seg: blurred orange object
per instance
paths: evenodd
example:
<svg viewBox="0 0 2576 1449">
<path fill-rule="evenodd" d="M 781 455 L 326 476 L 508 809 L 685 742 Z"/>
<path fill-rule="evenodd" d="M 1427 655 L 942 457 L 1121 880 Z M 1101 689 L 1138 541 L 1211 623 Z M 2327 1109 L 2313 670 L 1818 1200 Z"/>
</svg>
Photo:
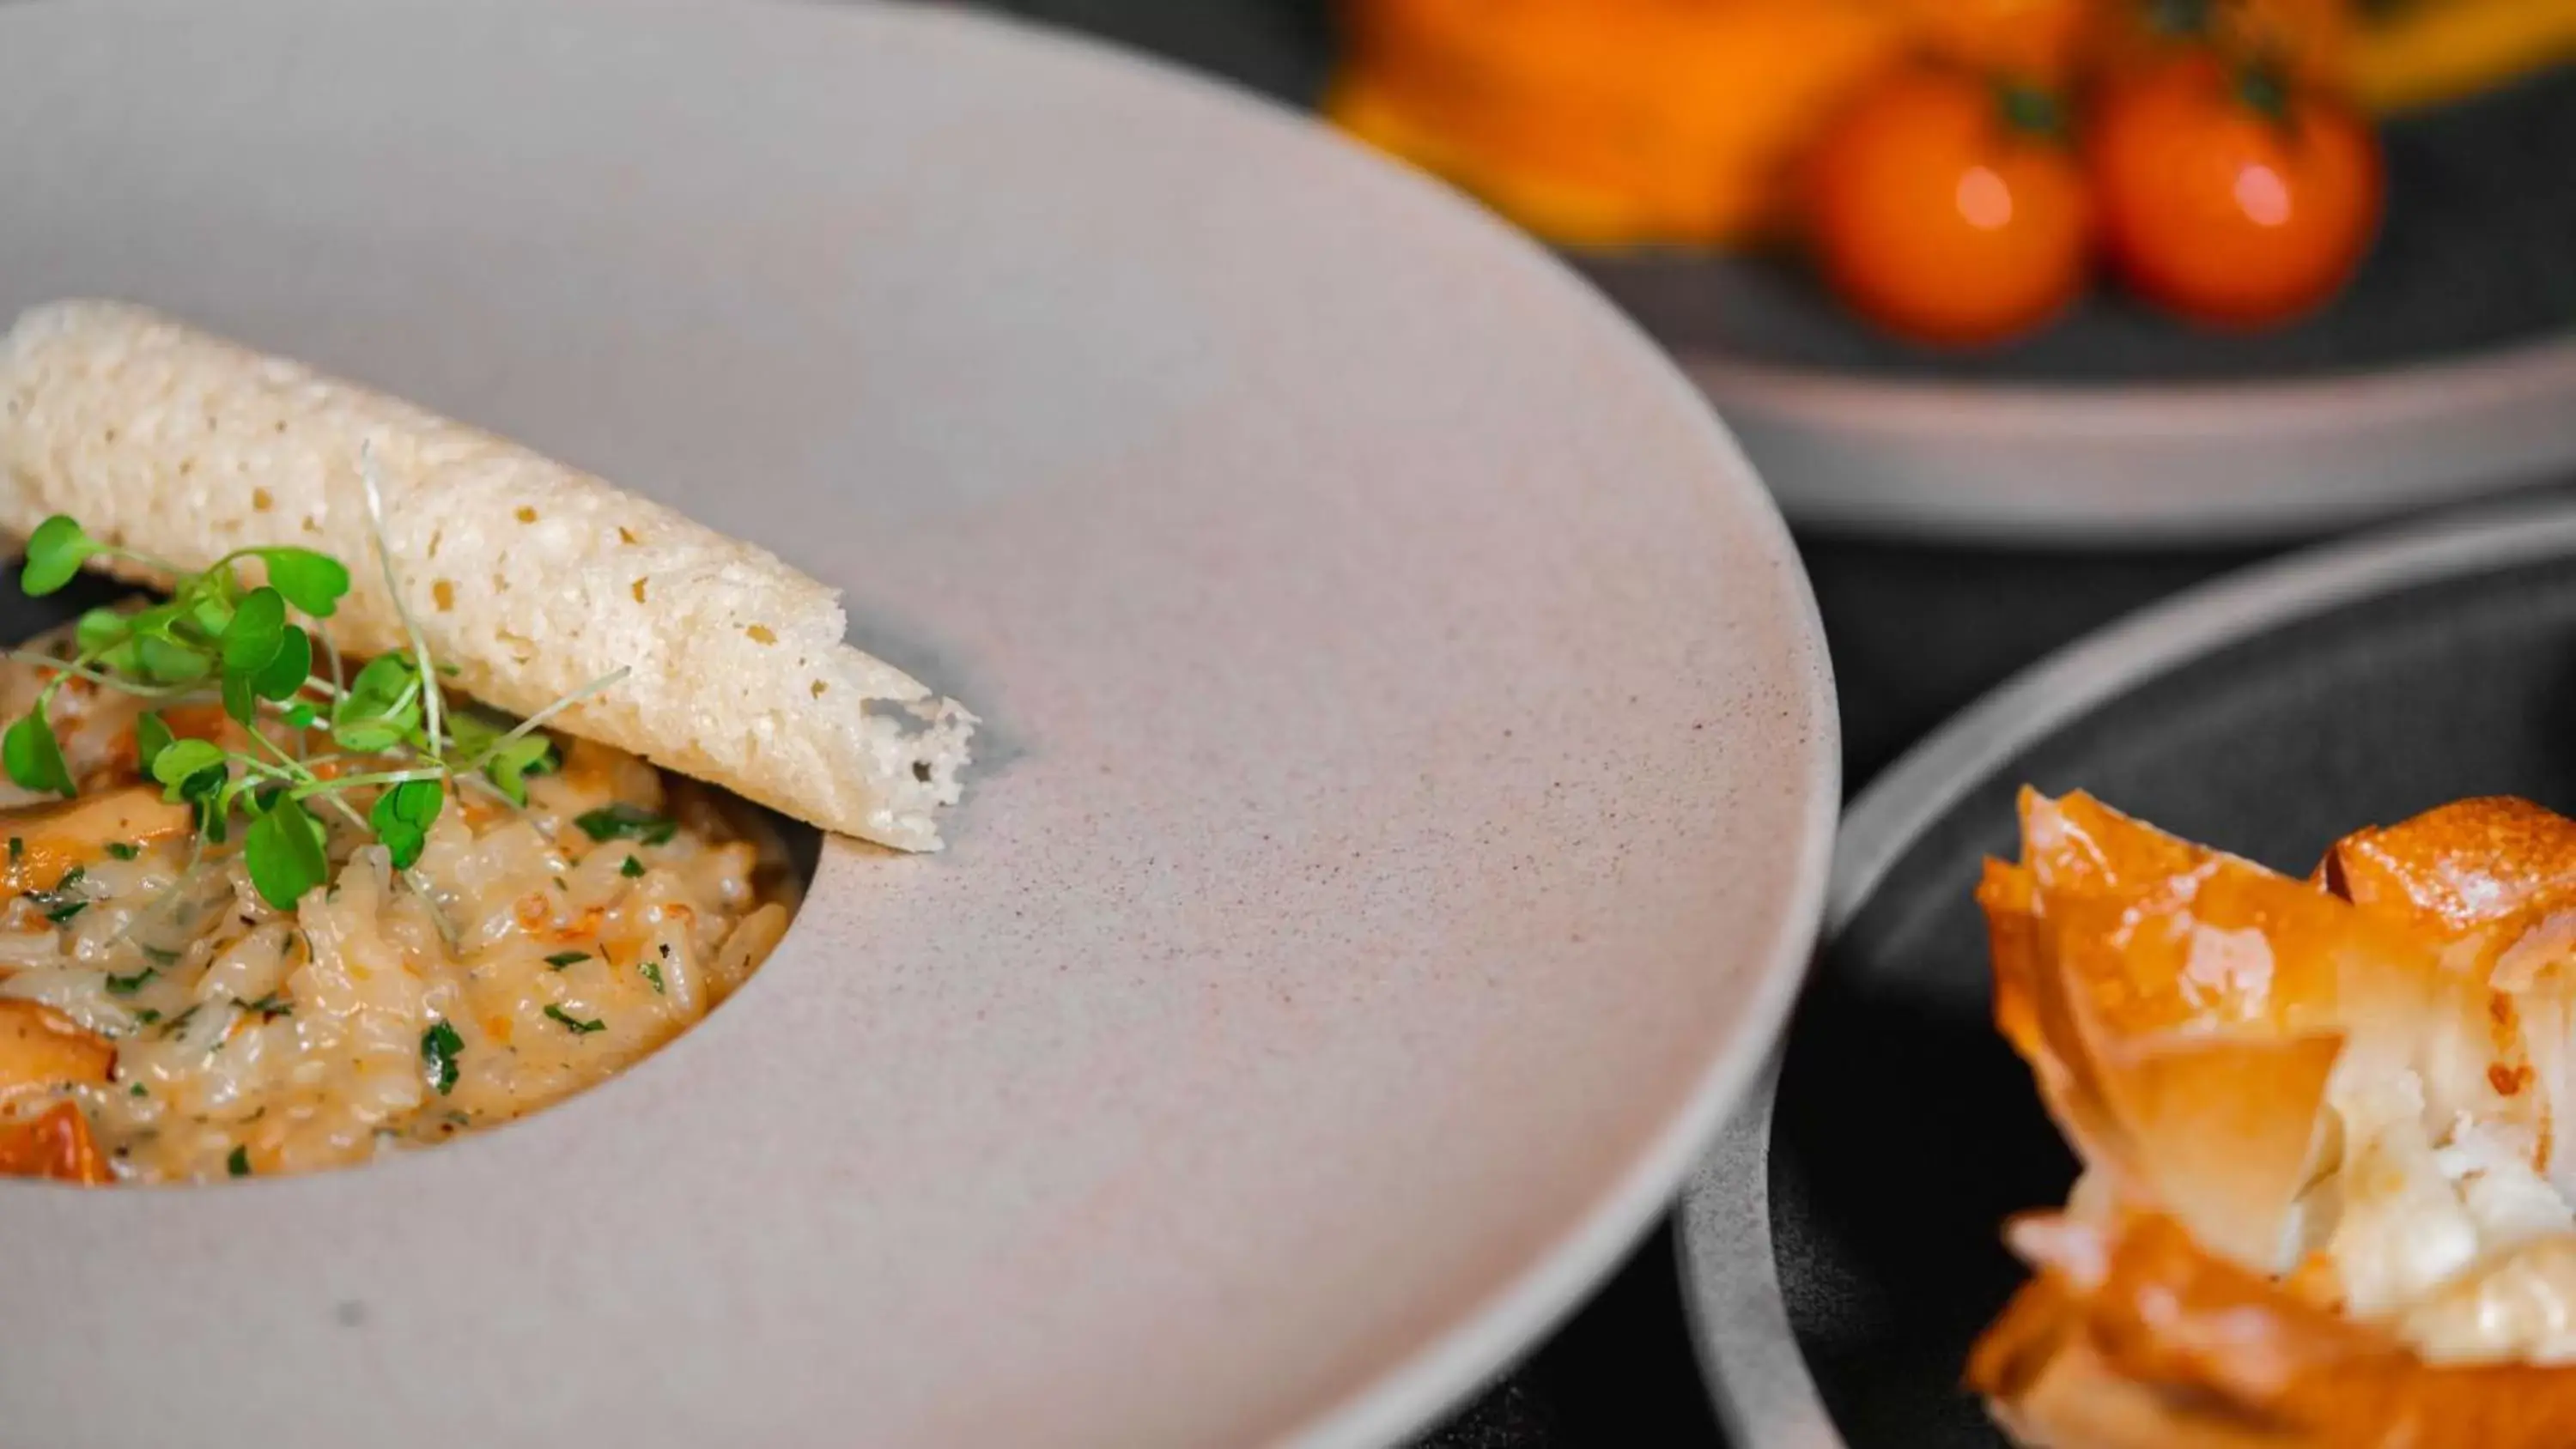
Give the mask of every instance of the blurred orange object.
<svg viewBox="0 0 2576 1449">
<path fill-rule="evenodd" d="M 2383 202 L 2382 162 L 2369 126 L 2347 106 L 2256 67 L 2235 66 L 2204 50 L 2184 53 L 2106 83 L 2087 136 L 2110 260 L 2130 286 L 2146 297 L 2205 324 L 2254 327 L 2294 317 L 2325 302 L 2351 277 L 2375 236 Z"/>
<path fill-rule="evenodd" d="M 1657 243 L 1719 244 L 1745 239 L 1783 221 L 1794 158 L 1820 121 L 1909 44 L 1907 13 L 1891 0 L 1356 0 L 1347 6 L 1348 56 L 1325 108 L 1352 134 L 1445 177 L 1550 239 L 1578 245 Z"/>
<path fill-rule="evenodd" d="M 2344 79 L 2358 98 L 2378 110 L 2401 110 L 2442 102 L 2576 57 L 2576 0 L 2376 0 L 2366 5 L 2344 58 Z"/>
<path fill-rule="evenodd" d="M 1837 293 L 1856 309 L 1894 331 L 1938 344 L 1971 345 L 2001 341 L 2052 318 L 2084 288 L 2090 244 L 2090 207 L 2085 180 L 2064 136 L 2054 102 L 2039 91 L 1987 82 L 1965 72 L 1928 66 L 1901 71 L 1871 89 L 1828 128 L 1810 160 L 1810 240 L 1817 263 Z"/>
<path fill-rule="evenodd" d="M 1891 0 L 1893 7 L 1916 41 L 1930 54 L 1959 65 L 2015 79 L 2050 85 L 2062 84 L 2079 59 L 2084 45 L 2096 28 L 2100 0 Z"/>
</svg>

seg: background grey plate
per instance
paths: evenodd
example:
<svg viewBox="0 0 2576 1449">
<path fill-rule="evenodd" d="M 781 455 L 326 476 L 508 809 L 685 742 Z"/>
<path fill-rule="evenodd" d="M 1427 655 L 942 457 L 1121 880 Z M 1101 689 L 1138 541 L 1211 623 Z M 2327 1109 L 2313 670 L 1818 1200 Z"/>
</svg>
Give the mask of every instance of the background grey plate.
<svg viewBox="0 0 2576 1449">
<path fill-rule="evenodd" d="M 2383 236 L 2356 285 L 2316 318 L 2252 337 L 2206 335 L 2103 291 L 2053 330 L 2011 347 L 1966 357 L 1907 347 L 1848 317 L 1796 267 L 1761 258 L 1650 254 L 1580 258 L 1579 266 L 1677 358 L 1726 415 L 1794 524 L 1846 534 L 1969 542 L 2137 547 L 2294 539 L 2544 478 L 2576 461 L 2576 188 L 2555 183 L 2576 145 L 2576 68 L 2399 120 L 2387 129 L 2392 207 Z M 1009 8 L 1172 55 L 1300 104 L 1311 103 L 1329 72 L 1334 45 L 1326 0 L 992 0 Z"/>
<path fill-rule="evenodd" d="M 2341 834 L 2472 794 L 2513 793 L 2576 810 L 2576 507 L 2562 501 L 2503 510 L 2295 558 L 2183 596 L 2039 666 L 1945 727 L 1863 794 L 1847 817 L 1828 903 L 1828 940 L 1777 1064 L 1691 1183 L 1684 1213 L 1683 1266 L 1702 1363 L 1722 1412 L 1743 1442 L 1767 1446 L 1988 1446 L 2001 1442 L 1956 1383 L 1970 1344 L 2023 1276 L 1998 1241 L 2007 1213 L 2062 1202 L 2074 1165 L 2041 1110 L 2025 1069 L 1992 1028 L 1985 933 L 1971 897 L 1981 858 L 2015 852 L 2012 794 L 2025 781 L 2053 793 L 2079 787 L 2185 836 L 2301 873 Z"/>
</svg>

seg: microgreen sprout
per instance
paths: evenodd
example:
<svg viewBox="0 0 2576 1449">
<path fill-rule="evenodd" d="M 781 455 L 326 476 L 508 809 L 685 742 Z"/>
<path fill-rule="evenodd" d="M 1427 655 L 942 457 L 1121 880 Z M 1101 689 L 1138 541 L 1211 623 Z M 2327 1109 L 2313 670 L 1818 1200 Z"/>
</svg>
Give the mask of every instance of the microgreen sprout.
<svg viewBox="0 0 2576 1449">
<path fill-rule="evenodd" d="M 421 625 L 403 602 L 372 452 L 362 448 L 359 467 L 375 554 L 410 648 L 369 659 L 350 676 L 325 631 L 306 626 L 333 617 L 353 586 L 348 568 L 327 554 L 292 546 L 244 548 L 195 573 L 97 539 L 66 514 L 47 518 L 29 538 L 20 587 L 31 596 L 57 592 L 94 559 L 124 559 L 174 581 L 168 599 L 136 609 L 91 609 L 79 619 L 67 658 L 14 650 L 8 656 L 50 672 L 32 707 L 0 732 L 0 770 L 23 789 L 72 797 L 80 792 L 53 727 L 52 704 L 71 678 L 164 706 L 212 700 L 240 727 L 248 749 L 181 734 L 158 708 L 139 713 L 133 726 L 137 767 L 173 801 L 192 807 L 200 843 L 222 844 L 238 829 L 250 881 L 267 904 L 284 912 L 329 878 L 328 835 L 317 809 L 378 841 L 436 914 L 436 902 L 413 871 L 448 800 L 468 780 L 517 806 L 527 804 L 526 781 L 560 764 L 544 722 L 627 676 L 623 668 L 521 720 L 445 700 L 442 683 L 455 669 L 433 659 Z M 363 815 L 345 796 L 358 789 L 377 792 Z M 318 734 L 335 753 L 311 755 Z M 256 562 L 257 583 L 241 567 Z"/>
</svg>

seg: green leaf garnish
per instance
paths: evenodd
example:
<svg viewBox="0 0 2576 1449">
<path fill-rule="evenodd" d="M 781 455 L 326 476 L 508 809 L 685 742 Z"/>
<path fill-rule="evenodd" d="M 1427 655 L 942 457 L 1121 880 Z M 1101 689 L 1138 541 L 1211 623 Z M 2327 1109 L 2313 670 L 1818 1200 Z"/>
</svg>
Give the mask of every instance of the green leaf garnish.
<svg viewBox="0 0 2576 1449">
<path fill-rule="evenodd" d="M 70 582 L 85 561 L 101 549 L 69 515 L 56 514 L 42 521 L 28 538 L 20 585 L 29 596 L 43 596 L 57 591 Z"/>
<path fill-rule="evenodd" d="M 222 664 L 227 674 L 253 675 L 267 666 L 283 646 L 287 607 L 283 594 L 271 586 L 252 591 L 239 605 L 222 633 Z"/>
<path fill-rule="evenodd" d="M 548 773 L 556 766 L 556 757 L 552 743 L 541 735 L 531 733 L 497 747 L 486 762 L 484 773 L 513 804 L 523 807 L 527 804 L 526 777 Z"/>
<path fill-rule="evenodd" d="M 334 741 L 347 750 L 361 754 L 373 754 L 387 751 L 404 742 L 405 732 L 381 721 L 364 721 L 334 727 L 332 733 Z"/>
<path fill-rule="evenodd" d="M 135 641 L 135 667 L 147 683 L 162 685 L 195 684 L 215 671 L 216 660 L 206 650 L 183 645 L 161 637 L 145 635 Z"/>
<path fill-rule="evenodd" d="M 152 778 L 165 786 L 168 799 L 175 801 L 193 797 L 189 787 L 209 772 L 225 773 L 228 758 L 224 750 L 202 739 L 170 740 L 166 727 L 162 727 L 163 742 L 153 753 L 149 771 Z"/>
<path fill-rule="evenodd" d="M 222 680 L 220 688 L 221 701 L 226 714 L 240 724 L 248 727 L 256 722 L 258 697 L 250 675 L 241 673 L 227 673 Z"/>
<path fill-rule="evenodd" d="M 441 811 L 445 787 L 435 778 L 399 782 L 380 794 L 369 814 L 369 823 L 387 847 L 396 870 L 406 870 L 416 863 L 425 847 L 427 830 Z"/>
<path fill-rule="evenodd" d="M 665 994 L 665 985 L 659 962 L 650 958 L 639 961 L 639 970 L 657 994 Z"/>
<path fill-rule="evenodd" d="M 590 959 L 589 953 L 580 951 L 568 951 L 546 956 L 545 961 L 550 967 L 559 971 L 577 963 Z"/>
<path fill-rule="evenodd" d="M 252 1175 L 252 1169 L 248 1159 L 246 1146 L 236 1145 L 228 1155 L 226 1161 L 228 1176 L 235 1178 L 243 1178 Z"/>
<path fill-rule="evenodd" d="M 148 612 L 138 627 L 138 632 L 184 644 L 219 640 L 229 626 L 237 597 L 228 574 L 200 576 L 206 591 L 194 599 L 179 599 Z"/>
<path fill-rule="evenodd" d="M 567 1014 L 559 1005 L 549 1004 L 544 1008 L 543 1015 L 565 1026 L 577 1036 L 605 1030 L 604 1020 L 599 1019 L 583 1020 Z"/>
<path fill-rule="evenodd" d="M 421 721 L 421 685 L 409 659 L 396 655 L 382 655 L 364 665 L 332 712 L 333 738 L 342 748 L 358 753 L 380 753 L 414 738 Z"/>
<path fill-rule="evenodd" d="M 153 774 L 154 766 L 161 753 L 173 743 L 174 737 L 167 725 L 157 713 L 147 711 L 137 716 L 134 727 L 137 747 L 138 764 L 146 775 L 158 780 L 158 776 Z"/>
<path fill-rule="evenodd" d="M 130 996 L 137 992 L 158 974 L 158 968 L 149 966 L 142 971 L 128 975 L 109 974 L 105 978 L 106 989 L 113 995 Z"/>
<path fill-rule="evenodd" d="M 272 547 L 253 551 L 266 565 L 269 585 L 300 611 L 317 618 L 332 617 L 339 600 L 349 592 L 351 580 L 348 570 L 337 560 L 312 550 L 294 547 Z"/>
<path fill-rule="evenodd" d="M 54 906 L 44 912 L 46 919 L 53 924 L 64 924 L 80 914 L 91 903 L 86 900 L 73 900 Z"/>
<path fill-rule="evenodd" d="M 12 781 L 29 790 L 54 792 L 72 798 L 77 792 L 46 714 L 40 706 L 10 725 L 0 737 L 0 764 Z"/>
<path fill-rule="evenodd" d="M 627 878 L 639 878 L 645 874 L 645 869 L 639 857 L 630 854 L 620 865 L 620 875 Z"/>
<path fill-rule="evenodd" d="M 676 821 L 623 801 L 581 814 L 574 822 L 594 841 L 603 842 L 614 839 L 633 839 L 647 845 L 659 845 L 669 842 L 676 830 Z"/>
<path fill-rule="evenodd" d="M 278 911 L 292 911 L 307 892 L 322 885 L 329 875 L 322 828 L 292 795 L 280 798 L 251 824 L 244 836 L 243 857 L 253 883 L 264 900 Z"/>
<path fill-rule="evenodd" d="M 140 848 L 133 843 L 121 842 L 107 842 L 104 848 L 110 856 L 120 861 L 132 861 L 140 855 Z"/>
<path fill-rule="evenodd" d="M 293 699 L 304 687 L 310 675 L 313 657 L 310 637 L 299 626 L 287 625 L 281 637 L 280 647 L 269 663 L 251 677 L 253 691 L 260 699 L 283 702 Z"/>
<path fill-rule="evenodd" d="M 112 608 L 100 607 L 84 612 L 76 624 L 75 641 L 79 652 L 86 654 L 100 654 L 130 636 L 128 620 L 124 614 Z"/>
<path fill-rule="evenodd" d="M 343 707 L 343 713 L 356 718 L 381 718 L 389 716 L 407 696 L 417 699 L 418 679 L 409 660 L 401 655 L 380 655 L 368 662 L 350 683 Z"/>
<path fill-rule="evenodd" d="M 424 1032 L 421 1041 L 421 1055 L 431 1081 L 441 1095 L 450 1094 L 458 1079 L 459 1071 L 458 1059 L 465 1047 L 461 1037 L 448 1022 L 441 1020 Z"/>
</svg>

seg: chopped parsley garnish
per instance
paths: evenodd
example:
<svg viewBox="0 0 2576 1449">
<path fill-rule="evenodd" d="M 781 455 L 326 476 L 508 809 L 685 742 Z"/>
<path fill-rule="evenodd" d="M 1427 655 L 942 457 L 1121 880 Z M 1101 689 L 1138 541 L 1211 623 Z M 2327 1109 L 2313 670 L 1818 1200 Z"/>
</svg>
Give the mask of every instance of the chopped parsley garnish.
<svg viewBox="0 0 2576 1449">
<path fill-rule="evenodd" d="M 236 1145 L 225 1160 L 229 1177 L 241 1178 L 253 1175 L 247 1152 L 246 1146 Z"/>
<path fill-rule="evenodd" d="M 84 877 L 85 871 L 81 866 L 74 866 L 64 874 L 52 891 L 27 891 L 24 897 L 39 907 L 48 921 L 58 924 L 67 922 L 81 913 L 90 903 L 87 898 L 73 893 Z"/>
<path fill-rule="evenodd" d="M 190 1005 L 177 1016 L 170 1019 L 164 1030 L 164 1036 L 175 1035 L 184 1028 L 197 1013 L 202 1003 Z"/>
<path fill-rule="evenodd" d="M 136 1081 L 129 1087 L 129 1095 L 138 1098 L 148 1096 L 148 1089 L 146 1084 L 140 1081 Z"/>
<path fill-rule="evenodd" d="M 133 995 L 158 974 L 158 966 L 148 966 L 142 971 L 128 975 L 108 974 L 105 978 L 106 989 L 113 995 L 124 996 Z"/>
<path fill-rule="evenodd" d="M 629 878 L 640 878 L 645 872 L 645 868 L 639 858 L 630 854 L 620 866 L 620 875 Z"/>
<path fill-rule="evenodd" d="M 24 842 L 22 837 L 12 836 L 8 838 L 8 857 L 11 864 L 15 865 L 22 860 L 24 852 Z"/>
<path fill-rule="evenodd" d="M 108 854 L 121 861 L 132 861 L 140 855 L 140 848 L 132 843 L 122 842 L 109 842 L 105 847 Z"/>
<path fill-rule="evenodd" d="M 544 1009 L 545 1016 L 563 1025 L 578 1036 L 605 1030 L 604 1020 L 594 1019 L 585 1021 L 570 1015 L 557 1005 L 549 1004 Z"/>
<path fill-rule="evenodd" d="M 657 994 L 665 994 L 665 984 L 659 963 L 651 958 L 639 961 L 639 970 Z"/>
<path fill-rule="evenodd" d="M 157 1009 L 147 1008 L 140 1008 L 134 1014 L 138 1024 L 147 1026 L 158 1022 L 162 1015 Z"/>
<path fill-rule="evenodd" d="M 623 801 L 579 815 L 575 823 L 594 841 L 604 842 L 615 839 L 634 839 L 646 845 L 660 845 L 668 842 L 677 831 L 676 821 Z"/>
<path fill-rule="evenodd" d="M 421 1052 L 424 1064 L 436 1089 L 443 1095 L 450 1094 L 459 1076 L 458 1060 L 464 1045 L 461 1038 L 450 1023 L 441 1020 L 424 1032 L 421 1041 Z"/>
<path fill-rule="evenodd" d="M 589 953 L 580 951 L 567 951 L 547 956 L 545 960 L 550 967 L 559 971 L 577 963 L 590 959 Z"/>
<path fill-rule="evenodd" d="M 156 966 L 168 966 L 176 963 L 180 959 L 181 952 L 145 945 L 138 947 L 145 958 Z"/>
<path fill-rule="evenodd" d="M 254 1002 L 241 1003 L 245 1011 L 259 1014 L 264 1021 L 292 1014 L 293 1004 L 273 992 Z"/>
</svg>

